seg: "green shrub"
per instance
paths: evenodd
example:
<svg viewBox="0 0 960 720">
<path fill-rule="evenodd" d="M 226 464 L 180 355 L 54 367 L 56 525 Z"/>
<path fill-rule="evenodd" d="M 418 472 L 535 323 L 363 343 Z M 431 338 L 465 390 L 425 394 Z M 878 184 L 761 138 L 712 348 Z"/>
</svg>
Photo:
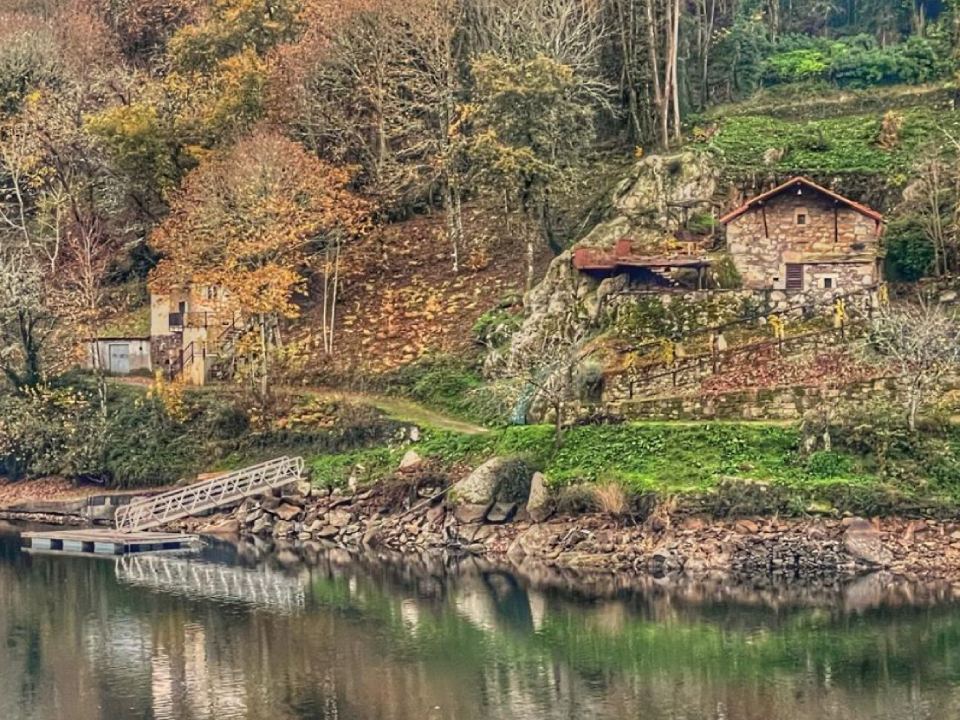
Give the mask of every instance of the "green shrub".
<svg viewBox="0 0 960 720">
<path fill-rule="evenodd" d="M 717 220 L 712 213 L 700 212 L 692 215 L 687 221 L 685 226 L 688 231 L 697 234 L 708 234 L 713 233 L 717 226 Z"/>
<path fill-rule="evenodd" d="M 204 425 L 211 438 L 217 440 L 231 440 L 248 432 L 250 428 L 250 418 L 246 411 L 237 404 L 233 402 L 217 400 L 211 403 L 204 413 Z"/>
<path fill-rule="evenodd" d="M 885 263 L 887 277 L 892 280 L 907 281 L 915 281 L 927 275 L 933 269 L 934 255 L 934 248 L 918 219 L 912 216 L 898 218 L 890 223 L 884 237 L 887 253 Z"/>
<path fill-rule="evenodd" d="M 803 48 L 774 54 L 767 61 L 767 78 L 777 82 L 793 82 L 814 79 L 825 76 L 830 68 L 830 63 L 827 57 L 822 51 L 811 48 Z"/>
<path fill-rule="evenodd" d="M 809 82 L 828 79 L 838 86 L 860 88 L 886 84 L 905 83 L 914 84 L 926 82 L 947 76 L 953 67 L 950 57 L 949 40 L 912 36 L 902 43 L 880 47 L 872 36 L 860 35 L 831 40 L 803 35 L 794 35 L 782 37 L 764 63 L 764 79 L 769 83 L 786 83 Z"/>
<path fill-rule="evenodd" d="M 519 327 L 522 321 L 522 316 L 503 308 L 496 308 L 485 313 L 476 321 L 473 327 L 473 333 L 478 343 L 490 347 L 500 347 L 507 343 Z"/>
<path fill-rule="evenodd" d="M 203 436 L 192 423 L 185 423 L 169 417 L 160 400 L 150 398 L 141 398 L 131 402 L 121 403 L 113 409 L 109 420 L 103 470 L 112 487 L 144 487 L 170 484 L 202 471 L 208 458 L 204 454 Z"/>
<path fill-rule="evenodd" d="M 812 477 L 825 478 L 841 477 L 850 473 L 853 469 L 853 463 L 850 456 L 831 451 L 818 451 L 811 454 L 806 460 L 806 470 Z"/>
<path fill-rule="evenodd" d="M 732 258 L 729 253 L 723 253 L 712 262 L 711 269 L 715 283 L 720 289 L 737 289 L 742 287 L 742 278 Z"/>
<path fill-rule="evenodd" d="M 41 387 L 27 390 L 22 393 L 0 392 L 0 471 L 13 477 L 61 474 L 70 477 L 85 477 L 98 478 L 103 475 L 102 462 L 103 449 L 107 441 L 104 423 L 94 399 L 86 390 L 70 387 Z"/>
</svg>

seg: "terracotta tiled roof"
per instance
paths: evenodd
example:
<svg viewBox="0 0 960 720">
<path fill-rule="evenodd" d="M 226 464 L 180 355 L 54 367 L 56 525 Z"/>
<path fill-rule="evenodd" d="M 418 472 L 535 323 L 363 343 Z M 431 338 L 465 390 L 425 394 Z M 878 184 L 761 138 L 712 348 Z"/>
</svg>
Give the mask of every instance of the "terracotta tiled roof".
<svg viewBox="0 0 960 720">
<path fill-rule="evenodd" d="M 873 219 L 879 223 L 883 221 L 883 215 L 867 206 L 852 200 L 819 185 L 807 178 L 801 176 L 797 176 L 768 191 L 750 199 L 742 205 L 723 216 L 719 220 L 722 224 L 726 224 L 743 214 L 756 204 L 761 203 L 765 200 L 784 192 L 798 185 L 802 185 L 824 194 L 864 215 Z"/>
</svg>

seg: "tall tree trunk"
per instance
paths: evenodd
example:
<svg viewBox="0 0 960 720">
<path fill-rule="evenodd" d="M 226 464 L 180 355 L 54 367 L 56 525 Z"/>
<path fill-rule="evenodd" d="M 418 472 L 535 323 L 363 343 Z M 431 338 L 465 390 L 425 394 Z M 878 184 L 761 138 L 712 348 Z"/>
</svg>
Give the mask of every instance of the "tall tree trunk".
<svg viewBox="0 0 960 720">
<path fill-rule="evenodd" d="M 460 252 L 463 242 L 462 212 L 461 195 L 459 188 L 453 186 L 448 179 L 446 183 L 444 205 L 446 217 L 446 228 L 448 240 L 451 246 L 452 268 L 454 273 L 458 273 L 460 268 Z"/>
<path fill-rule="evenodd" d="M 680 0 L 674 0 L 672 10 L 672 26 L 670 60 L 669 70 L 671 74 L 672 102 L 674 138 L 679 142 L 681 138 L 681 129 L 679 95 L 678 64 L 680 12 L 681 8 Z"/>
<path fill-rule="evenodd" d="M 664 92 L 659 78 L 660 66 L 658 47 L 658 38 L 655 7 L 656 0 L 646 0 L 645 8 L 647 15 L 648 45 L 648 52 L 652 86 L 653 86 L 653 102 L 659 119 L 660 135 L 660 143 L 665 148 L 669 148 L 669 133 L 667 123 L 668 119 L 667 104 L 664 97 Z"/>
<path fill-rule="evenodd" d="M 269 382 L 268 378 L 269 374 L 268 344 L 267 334 L 266 319 L 265 314 L 260 313 L 260 336 L 262 360 L 261 368 L 260 389 L 261 398 L 264 402 L 268 396 L 269 386 Z"/>
</svg>

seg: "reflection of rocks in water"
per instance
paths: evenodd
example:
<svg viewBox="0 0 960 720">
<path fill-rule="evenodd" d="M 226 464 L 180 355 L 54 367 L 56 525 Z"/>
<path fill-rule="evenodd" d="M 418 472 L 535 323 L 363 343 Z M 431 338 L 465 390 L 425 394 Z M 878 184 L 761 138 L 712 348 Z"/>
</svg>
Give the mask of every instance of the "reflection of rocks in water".
<svg viewBox="0 0 960 720">
<path fill-rule="evenodd" d="M 461 616 L 487 632 L 525 632 L 541 630 L 558 602 L 604 599 L 589 615 L 598 630 L 615 633 L 631 614 L 641 611 L 652 620 L 674 621 L 678 613 L 696 613 L 696 608 L 726 606 L 775 612 L 815 607 L 852 612 L 873 608 L 942 604 L 960 597 L 948 584 L 918 584 L 886 572 L 852 578 L 825 574 L 806 577 L 795 573 L 739 575 L 718 571 L 691 577 L 678 572 L 659 578 L 647 574 L 611 573 L 601 569 L 558 567 L 527 556 L 518 565 L 438 552 L 413 555 L 383 550 L 351 552 L 339 547 L 324 547 L 314 542 L 264 545 L 253 541 L 241 541 L 237 554 L 246 561 L 256 554 L 262 564 L 281 566 L 273 553 L 282 552 L 284 573 L 307 572 L 319 576 L 346 578 L 352 588 L 360 578 L 406 597 L 398 611 L 407 624 L 420 624 L 423 611 L 449 602 Z"/>
</svg>

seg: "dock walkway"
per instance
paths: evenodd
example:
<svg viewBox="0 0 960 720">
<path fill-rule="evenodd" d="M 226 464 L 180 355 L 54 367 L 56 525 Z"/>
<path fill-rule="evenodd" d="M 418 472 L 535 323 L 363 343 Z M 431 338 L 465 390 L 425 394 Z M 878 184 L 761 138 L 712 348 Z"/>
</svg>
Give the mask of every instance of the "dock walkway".
<svg viewBox="0 0 960 720">
<path fill-rule="evenodd" d="M 199 542 L 196 536 L 176 533 L 142 532 L 122 532 L 112 529 L 100 529 L 72 530 L 60 528 L 47 530 L 22 532 L 23 548 L 29 552 L 35 552 L 80 555 L 122 555 L 135 553 L 190 549 Z"/>
</svg>

